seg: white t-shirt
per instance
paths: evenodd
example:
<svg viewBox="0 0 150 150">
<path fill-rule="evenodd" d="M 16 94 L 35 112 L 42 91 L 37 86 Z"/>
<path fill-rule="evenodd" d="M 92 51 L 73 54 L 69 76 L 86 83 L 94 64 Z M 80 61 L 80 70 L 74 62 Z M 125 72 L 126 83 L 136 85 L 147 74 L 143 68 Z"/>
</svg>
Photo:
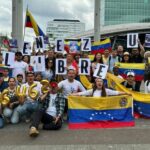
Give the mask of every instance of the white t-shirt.
<svg viewBox="0 0 150 150">
<path fill-rule="evenodd" d="M 149 81 L 146 81 L 145 84 L 145 92 L 146 94 L 150 93 L 150 81 L 147 87 L 147 82 Z"/>
<path fill-rule="evenodd" d="M 26 62 L 22 61 L 18 62 L 20 61 L 15 61 L 14 66 L 13 64 L 12 76 L 15 77 L 19 74 L 22 74 L 23 76 L 23 82 L 25 82 L 25 71 L 28 71 L 28 64 Z"/>
<path fill-rule="evenodd" d="M 75 93 L 81 91 L 85 91 L 85 89 L 82 84 L 78 81 L 74 79 L 74 81 L 73 82 L 69 82 L 67 78 L 66 80 L 64 80 L 60 82 L 59 81 L 58 87 L 61 89 L 63 89 L 63 93 L 65 98 L 67 98 L 68 95 L 72 93 Z"/>
<path fill-rule="evenodd" d="M 55 105 L 55 101 L 57 94 L 51 94 L 50 96 L 49 105 L 46 111 L 46 113 L 54 117 L 56 117 L 57 113 L 56 106 Z"/>
<path fill-rule="evenodd" d="M 101 92 L 103 91 L 99 90 L 95 90 L 94 93 L 93 93 L 93 89 L 91 89 L 86 91 L 80 92 L 77 94 L 80 96 L 92 96 L 92 92 L 93 94 L 93 97 L 101 97 Z M 118 95 L 119 93 L 119 91 L 116 91 L 109 89 L 106 88 L 105 91 L 106 89 L 106 94 L 107 96 L 112 95 Z"/>
<path fill-rule="evenodd" d="M 36 90 L 38 93 L 38 97 L 42 95 L 42 91 L 41 90 L 42 84 L 40 82 L 36 81 L 33 82 L 37 84 L 37 86 L 32 89 Z M 28 89 L 26 90 L 27 100 L 28 102 L 35 101 L 29 97 L 28 92 L 30 85 L 27 83 L 23 84 L 22 83 L 21 89 L 21 91 L 24 86 Z"/>
</svg>

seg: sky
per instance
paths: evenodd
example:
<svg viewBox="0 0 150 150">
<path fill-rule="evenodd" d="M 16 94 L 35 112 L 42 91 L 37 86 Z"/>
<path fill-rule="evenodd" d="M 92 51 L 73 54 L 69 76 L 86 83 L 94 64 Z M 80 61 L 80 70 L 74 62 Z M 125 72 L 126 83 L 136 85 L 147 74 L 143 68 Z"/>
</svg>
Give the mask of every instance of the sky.
<svg viewBox="0 0 150 150">
<path fill-rule="evenodd" d="M 55 19 L 77 19 L 85 23 L 86 29 L 86 30 L 91 29 L 93 28 L 94 24 L 94 0 L 23 0 L 24 4 L 23 8 L 24 14 L 24 21 L 25 19 L 25 12 L 28 4 L 28 7 L 32 14 L 34 18 L 42 30 L 46 33 L 46 30 L 47 22 L 52 20 Z M 0 0 L 0 33 L 9 35 L 10 36 L 11 35 L 12 25 L 12 0 Z M 29 37 L 33 37 L 34 35 L 34 33 L 32 29 L 26 29 L 26 36 Z"/>
</svg>

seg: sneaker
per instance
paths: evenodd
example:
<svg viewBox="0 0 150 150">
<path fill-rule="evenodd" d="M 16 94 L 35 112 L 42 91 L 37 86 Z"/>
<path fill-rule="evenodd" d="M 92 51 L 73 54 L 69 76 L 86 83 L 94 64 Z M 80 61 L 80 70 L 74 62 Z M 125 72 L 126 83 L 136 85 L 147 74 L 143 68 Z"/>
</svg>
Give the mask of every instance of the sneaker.
<svg viewBox="0 0 150 150">
<path fill-rule="evenodd" d="M 31 127 L 29 133 L 29 134 L 31 137 L 35 137 L 38 136 L 39 132 L 35 127 Z"/>
</svg>

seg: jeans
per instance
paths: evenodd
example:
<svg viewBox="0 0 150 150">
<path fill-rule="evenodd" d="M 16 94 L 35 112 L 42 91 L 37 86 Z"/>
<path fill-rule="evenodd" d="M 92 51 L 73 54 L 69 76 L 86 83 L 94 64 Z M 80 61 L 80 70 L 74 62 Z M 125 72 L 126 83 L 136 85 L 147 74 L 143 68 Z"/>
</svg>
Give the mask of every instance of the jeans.
<svg viewBox="0 0 150 150">
<path fill-rule="evenodd" d="M 11 118 L 13 111 L 13 110 L 7 107 L 5 107 L 3 111 L 3 113 L 4 117 L 9 118 Z"/>
<path fill-rule="evenodd" d="M 14 111 L 13 115 L 12 116 L 11 122 L 15 124 L 19 122 L 22 117 L 25 116 L 28 118 L 31 117 L 32 113 L 37 110 L 39 105 L 38 101 L 33 101 L 35 102 L 27 102 L 22 105 L 20 105 L 17 107 L 16 108 Z"/>
<path fill-rule="evenodd" d="M 4 121 L 1 115 L 0 116 L 0 128 L 3 128 L 4 124 Z"/>
<path fill-rule="evenodd" d="M 16 122 L 17 122 L 17 117 L 13 115 L 15 110 L 14 108 L 14 110 L 7 107 L 5 107 L 3 111 L 3 114 L 5 118 L 10 119 L 11 123 Z"/>
</svg>

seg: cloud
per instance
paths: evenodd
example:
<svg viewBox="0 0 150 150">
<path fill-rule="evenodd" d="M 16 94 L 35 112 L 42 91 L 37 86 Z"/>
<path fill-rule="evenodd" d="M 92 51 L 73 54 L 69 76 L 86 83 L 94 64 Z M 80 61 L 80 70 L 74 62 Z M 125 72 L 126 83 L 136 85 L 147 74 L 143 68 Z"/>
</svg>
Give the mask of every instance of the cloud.
<svg viewBox="0 0 150 150">
<path fill-rule="evenodd" d="M 24 19 L 23 19 L 25 22 L 25 14 L 27 5 L 33 16 L 37 22 L 44 32 L 46 32 L 46 28 L 48 21 L 50 21 L 54 19 L 77 19 L 86 24 L 86 30 L 89 29 L 93 28 L 94 16 L 94 1 L 88 0 L 67 0 L 69 1 L 63 0 L 58 0 L 60 1 L 52 0 L 23 0 L 24 4 L 24 8 L 23 6 L 24 12 Z M 9 33 L 9 35 L 11 34 L 12 22 L 12 0 L 6 0 L 8 1 L 0 0 L 0 11 L 1 9 L 0 18 L 0 33 L 5 33 L 3 34 Z M 29 30 L 31 29 L 26 29 L 26 34 L 30 35 L 30 37 L 34 36 L 34 33 L 33 31 Z M 33 32 L 33 34 L 31 34 L 32 32 Z"/>
<path fill-rule="evenodd" d="M 38 20 L 41 20 L 42 17 L 42 21 L 45 25 L 49 20 L 56 19 L 78 19 L 82 22 L 88 22 L 89 20 L 90 19 L 86 16 L 91 16 L 92 14 L 94 15 L 93 11 L 94 9 L 94 2 L 90 0 L 83 0 L 79 2 L 80 1 L 74 0 L 67 1 L 65 0 L 61 0 L 57 1 L 53 0 L 49 1 L 50 0 L 37 0 L 39 1 L 35 3 L 35 1 L 33 0 L 26 0 L 24 6 L 28 6 L 26 5 L 28 4 L 30 10 L 31 10 L 35 17 L 38 17 Z M 87 25 L 86 29 L 93 28 L 92 24 L 90 23 L 90 25 L 87 24 Z M 94 21 L 93 17 L 92 19 L 91 17 L 90 22 L 95 22 Z M 42 27 L 46 28 L 45 26 Z"/>
<path fill-rule="evenodd" d="M 0 0 L 0 12 L 1 10 L 0 17 L 0 33 L 6 34 L 10 35 L 11 31 L 11 27 L 12 23 L 11 17 L 12 11 L 11 13 L 12 9 L 11 0 L 8 0 L 7 2 Z"/>
</svg>

